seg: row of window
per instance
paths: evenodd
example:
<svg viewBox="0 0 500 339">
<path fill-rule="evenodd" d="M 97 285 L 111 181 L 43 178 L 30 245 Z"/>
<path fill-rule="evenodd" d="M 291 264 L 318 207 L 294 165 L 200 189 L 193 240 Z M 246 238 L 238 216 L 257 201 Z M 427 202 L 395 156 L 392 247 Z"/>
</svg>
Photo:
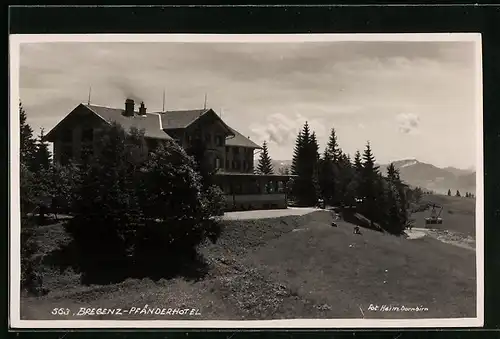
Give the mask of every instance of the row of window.
<svg viewBox="0 0 500 339">
<path fill-rule="evenodd" d="M 258 181 L 252 184 L 246 185 L 239 183 L 230 184 L 224 185 L 223 190 L 226 194 L 259 194 L 263 193 L 261 185 Z M 285 184 L 281 181 L 272 181 L 264 184 L 264 193 L 268 194 L 279 193 L 285 193 Z"/>
<path fill-rule="evenodd" d="M 234 146 L 226 146 L 226 153 L 229 153 L 230 151 L 231 148 L 233 153 L 233 154 L 237 155 L 240 154 L 240 147 Z M 246 155 L 248 155 L 254 152 L 253 151 L 251 148 L 243 148 L 243 153 Z"/>
<path fill-rule="evenodd" d="M 224 137 L 220 135 L 216 135 L 215 138 L 215 146 L 220 147 L 224 146 L 225 140 L 225 138 Z M 204 140 L 208 145 L 212 144 L 212 134 L 208 133 L 204 135 Z M 186 139 L 189 144 L 193 140 L 193 136 L 189 135 L 188 136 L 187 134 Z"/>
<path fill-rule="evenodd" d="M 226 169 L 241 170 L 246 171 L 251 169 L 252 168 L 248 162 L 244 160 L 243 161 L 237 160 L 233 160 L 230 164 L 230 161 L 226 159 L 225 166 Z"/>
</svg>

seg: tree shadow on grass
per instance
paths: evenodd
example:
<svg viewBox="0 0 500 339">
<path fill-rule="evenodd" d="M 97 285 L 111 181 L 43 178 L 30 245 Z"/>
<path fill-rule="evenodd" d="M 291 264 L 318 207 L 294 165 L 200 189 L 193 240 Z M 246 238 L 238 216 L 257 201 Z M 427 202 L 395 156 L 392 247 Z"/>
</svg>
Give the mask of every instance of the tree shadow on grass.
<svg viewBox="0 0 500 339">
<path fill-rule="evenodd" d="M 210 267 L 203 255 L 198 252 L 196 248 L 189 248 L 181 250 L 161 251 L 148 251 L 137 257 L 117 258 L 106 260 L 104 253 L 99 260 L 95 260 L 95 256 L 90 260 L 85 260 L 86 258 L 82 255 L 74 241 L 68 243 L 63 245 L 44 256 L 43 261 L 43 265 L 50 266 L 58 269 L 61 275 L 68 269 L 72 269 L 81 274 L 81 283 L 84 285 L 106 285 L 119 283 L 127 279 L 132 278 L 140 279 L 147 278 L 156 281 L 163 279 L 169 279 L 181 277 L 189 281 L 198 281 L 203 279 L 209 271 Z"/>
<path fill-rule="evenodd" d="M 343 220 L 354 225 L 362 227 L 366 229 L 374 230 L 375 231 L 382 232 L 380 228 L 379 227 L 378 229 L 376 225 L 371 225 L 370 221 L 367 219 L 363 218 L 357 213 L 350 211 L 343 211 L 342 216 Z"/>
</svg>

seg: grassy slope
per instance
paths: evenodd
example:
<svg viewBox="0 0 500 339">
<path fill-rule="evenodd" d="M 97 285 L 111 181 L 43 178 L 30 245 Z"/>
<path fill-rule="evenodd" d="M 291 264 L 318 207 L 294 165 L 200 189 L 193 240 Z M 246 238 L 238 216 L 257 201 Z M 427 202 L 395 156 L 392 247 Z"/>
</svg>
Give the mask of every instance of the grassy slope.
<svg viewBox="0 0 500 339">
<path fill-rule="evenodd" d="M 476 200 L 469 198 L 440 195 L 425 195 L 422 199 L 425 202 L 435 203 L 443 206 L 443 210 L 441 214 L 443 221 L 443 225 L 432 225 L 432 228 L 440 229 L 444 229 L 461 233 L 472 236 L 475 236 L 475 208 Z M 415 227 L 425 228 L 425 218 L 430 216 L 430 210 L 416 213 L 412 216 L 416 219 Z"/>
<path fill-rule="evenodd" d="M 94 316 L 98 319 L 239 319 L 361 317 L 360 306 L 366 318 L 458 317 L 475 316 L 475 252 L 466 250 L 428 238 L 408 240 L 365 230 L 362 236 L 352 234 L 352 225 L 340 222 L 338 228 L 329 227 L 330 215 L 326 212 L 316 212 L 307 216 L 275 219 L 226 222 L 226 230 L 217 244 L 205 246 L 202 250 L 212 267 L 211 272 L 200 282 L 188 282 L 181 278 L 155 282 L 148 280 L 129 280 L 117 285 L 87 287 L 75 286 L 76 275 L 70 272 L 63 274 L 48 270 L 47 282 L 52 292 L 46 296 L 38 298 L 22 298 L 22 317 L 29 319 L 60 319 L 64 317 L 51 317 L 50 310 L 54 307 L 67 307 L 76 312 L 79 307 L 113 307 L 124 308 L 149 306 L 164 308 L 198 308 L 202 315 L 197 317 L 169 316 Z M 389 305 L 422 306 L 429 308 L 429 312 L 411 313 L 393 313 L 368 312 L 369 304 Z M 57 226 L 51 226 L 51 240 L 63 238 L 61 233 L 57 234 Z"/>
</svg>

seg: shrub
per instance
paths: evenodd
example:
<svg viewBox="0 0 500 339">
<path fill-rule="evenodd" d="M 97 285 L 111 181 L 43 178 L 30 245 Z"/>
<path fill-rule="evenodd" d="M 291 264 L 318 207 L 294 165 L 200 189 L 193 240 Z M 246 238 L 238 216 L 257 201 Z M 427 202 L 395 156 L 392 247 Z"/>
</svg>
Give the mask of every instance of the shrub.
<svg viewBox="0 0 500 339">
<path fill-rule="evenodd" d="M 167 142 L 164 146 L 160 145 L 146 163 L 141 172 L 141 204 L 145 217 L 145 226 L 138 235 L 137 240 L 136 257 L 141 267 L 154 266 L 154 271 L 158 271 L 158 267 L 163 267 L 172 271 L 178 259 L 166 263 L 164 259 L 172 256 L 177 258 L 181 257 L 192 259 L 196 252 L 196 247 L 207 238 L 215 242 L 220 233 L 219 222 L 213 217 L 223 211 L 223 201 L 222 192 L 217 187 L 209 186 L 207 190 L 203 192 L 202 177 L 195 169 L 194 159 L 186 154 L 184 150 L 174 142 Z"/>
<path fill-rule="evenodd" d="M 67 225 L 66 229 L 74 241 L 78 259 L 78 268 L 82 270 L 82 277 L 84 281 L 91 281 L 96 279 L 102 282 L 109 282 L 122 279 L 129 265 L 130 258 L 133 254 L 135 233 L 143 221 L 142 215 L 136 193 L 136 169 L 139 163 L 135 162 L 133 156 L 138 145 L 119 125 L 113 125 L 109 128 L 104 129 L 99 137 L 98 152 L 91 161 L 81 168 L 80 175 L 73 191 L 71 207 L 74 216 Z"/>
<path fill-rule="evenodd" d="M 81 170 L 73 193 L 72 206 L 74 217 L 66 227 L 68 233 L 72 236 L 84 282 L 114 282 L 135 275 L 173 274 L 182 264 L 183 259 L 197 258 L 196 247 L 207 238 L 214 242 L 220 233 L 219 224 L 214 216 L 220 212 L 222 197 L 220 190 L 213 187 L 203 190 L 201 174 L 196 171 L 194 161 L 177 143 L 168 141 L 160 145 L 146 157 L 144 138 L 141 132 L 132 129 L 128 134 L 118 125 L 111 125 L 99 138 L 98 152 Z"/>
</svg>

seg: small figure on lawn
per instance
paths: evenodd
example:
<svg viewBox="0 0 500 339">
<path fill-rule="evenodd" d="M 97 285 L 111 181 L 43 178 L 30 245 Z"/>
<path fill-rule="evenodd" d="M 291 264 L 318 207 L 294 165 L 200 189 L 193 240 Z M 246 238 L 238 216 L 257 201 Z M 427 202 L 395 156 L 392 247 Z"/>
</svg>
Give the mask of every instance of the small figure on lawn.
<svg viewBox="0 0 500 339">
<path fill-rule="evenodd" d="M 333 227 L 337 227 L 338 226 L 333 220 L 331 223 L 332 228 Z"/>
<path fill-rule="evenodd" d="M 355 226 L 353 232 L 355 234 L 361 235 L 362 234 L 360 230 L 360 227 L 359 226 Z"/>
</svg>

